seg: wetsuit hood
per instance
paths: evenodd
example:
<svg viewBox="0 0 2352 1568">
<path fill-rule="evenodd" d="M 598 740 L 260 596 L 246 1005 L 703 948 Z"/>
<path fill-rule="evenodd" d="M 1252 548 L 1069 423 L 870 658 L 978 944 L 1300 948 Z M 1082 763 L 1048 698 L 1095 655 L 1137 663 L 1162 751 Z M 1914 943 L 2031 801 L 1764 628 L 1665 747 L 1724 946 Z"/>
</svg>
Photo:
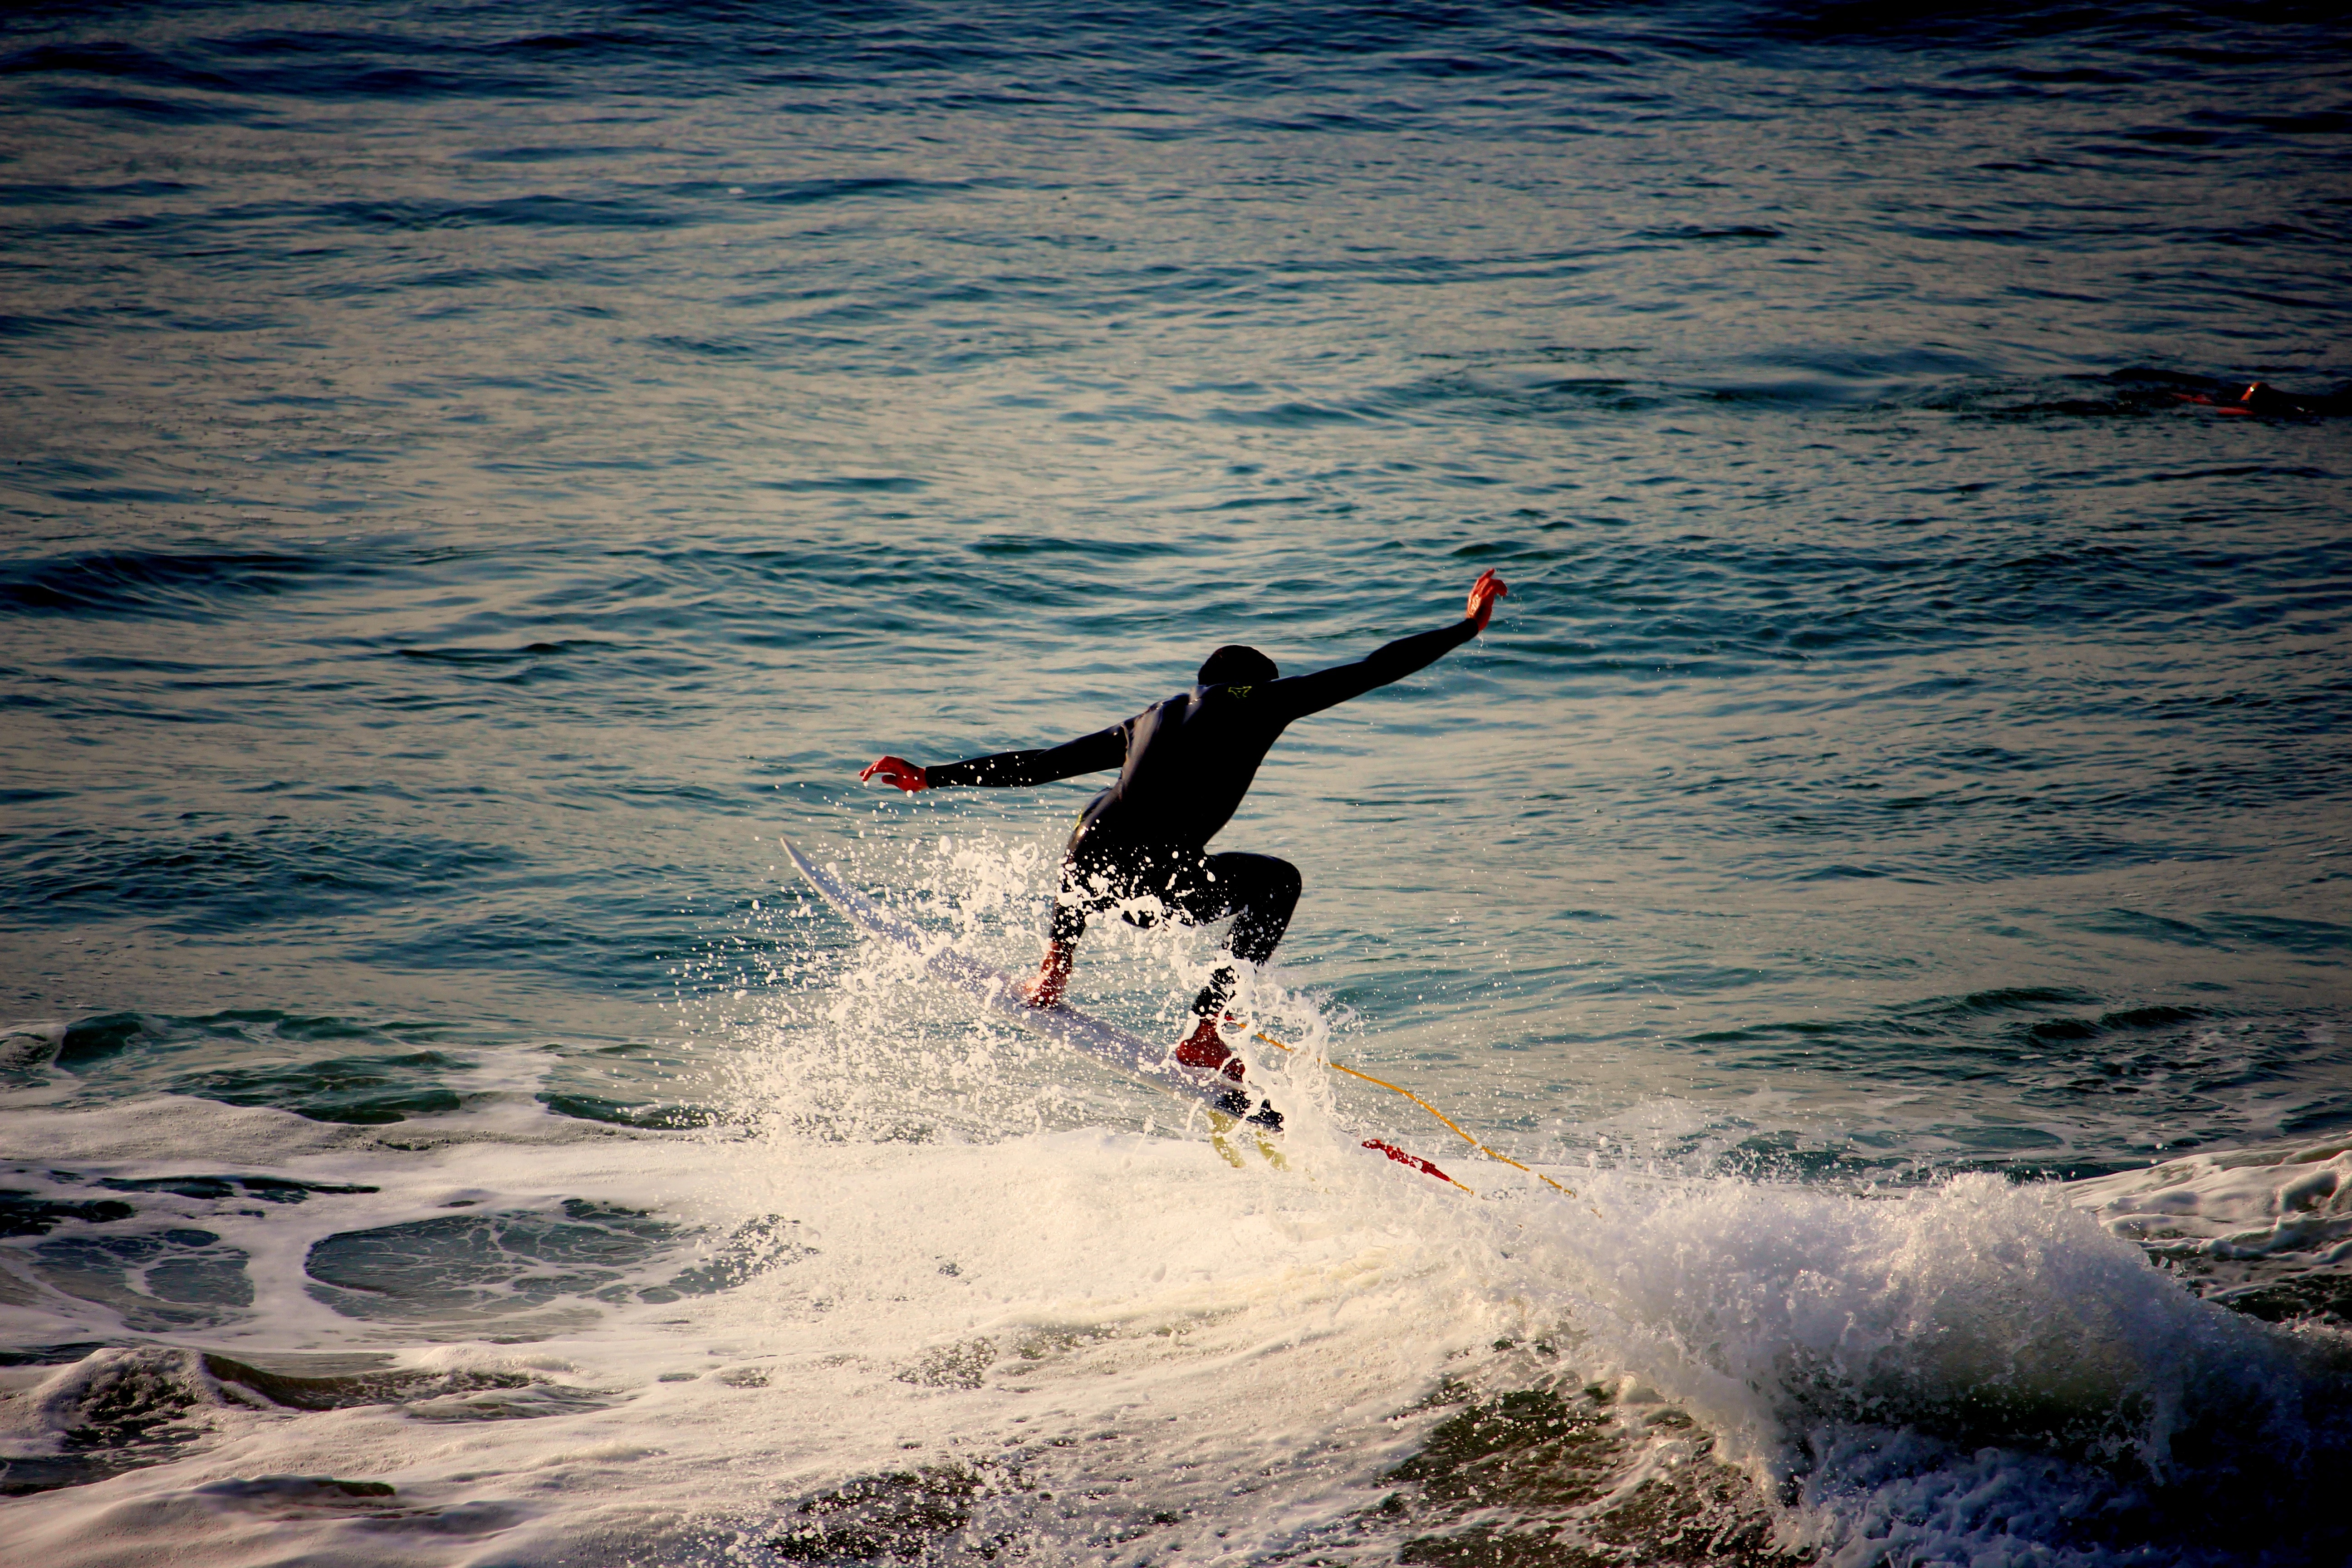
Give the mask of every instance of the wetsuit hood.
<svg viewBox="0 0 2352 1568">
<path fill-rule="evenodd" d="M 1198 678 L 1201 684 L 1209 686 L 1251 683 L 1266 683 L 1279 679 L 1279 670 L 1274 661 L 1255 648 L 1241 645 L 1226 645 L 1213 651 L 1200 668 Z"/>
</svg>

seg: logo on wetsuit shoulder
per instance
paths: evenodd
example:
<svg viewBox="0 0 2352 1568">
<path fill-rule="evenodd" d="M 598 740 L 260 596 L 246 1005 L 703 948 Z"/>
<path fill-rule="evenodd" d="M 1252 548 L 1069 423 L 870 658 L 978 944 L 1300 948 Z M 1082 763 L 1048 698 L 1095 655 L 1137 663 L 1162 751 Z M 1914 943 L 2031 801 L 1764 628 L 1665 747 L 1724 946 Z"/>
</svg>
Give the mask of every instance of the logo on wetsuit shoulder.
<svg viewBox="0 0 2352 1568">
<path fill-rule="evenodd" d="M 1225 689 L 1229 696 L 1238 699 L 1246 699 L 1255 688 L 1251 685 L 1228 685 Z"/>
</svg>

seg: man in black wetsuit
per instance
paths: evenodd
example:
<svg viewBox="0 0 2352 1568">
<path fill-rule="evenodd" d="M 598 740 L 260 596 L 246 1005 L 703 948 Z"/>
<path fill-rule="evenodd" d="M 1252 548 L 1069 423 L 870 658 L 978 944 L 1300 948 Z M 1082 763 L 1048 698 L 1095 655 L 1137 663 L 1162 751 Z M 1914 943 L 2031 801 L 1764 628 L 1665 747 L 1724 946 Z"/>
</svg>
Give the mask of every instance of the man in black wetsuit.
<svg viewBox="0 0 2352 1568">
<path fill-rule="evenodd" d="M 998 753 L 927 768 L 885 754 L 860 773 L 861 781 L 878 778 L 905 791 L 962 786 L 1029 786 L 1117 766 L 1120 778 L 1088 805 L 1066 847 L 1048 951 L 1024 994 L 1034 1006 L 1054 1006 L 1062 999 L 1088 915 L 1124 902 L 1129 922 L 1146 926 L 1170 915 L 1192 924 L 1235 916 L 1223 947 L 1234 957 L 1255 965 L 1267 962 L 1285 931 L 1303 886 L 1296 867 L 1276 858 L 1243 853 L 1206 854 L 1205 846 L 1236 811 L 1265 756 L 1288 723 L 1414 673 L 1483 631 L 1507 586 L 1489 570 L 1470 589 L 1465 617 L 1454 625 L 1391 642 L 1360 662 L 1283 679 L 1273 661 L 1252 647 L 1221 647 L 1200 667 L 1198 685 L 1112 727 L 1054 748 Z M 1219 966 L 1192 1005 L 1198 1026 L 1175 1051 L 1179 1061 L 1242 1079 L 1244 1065 L 1220 1039 L 1216 1025 L 1238 979 L 1231 963 Z"/>
</svg>

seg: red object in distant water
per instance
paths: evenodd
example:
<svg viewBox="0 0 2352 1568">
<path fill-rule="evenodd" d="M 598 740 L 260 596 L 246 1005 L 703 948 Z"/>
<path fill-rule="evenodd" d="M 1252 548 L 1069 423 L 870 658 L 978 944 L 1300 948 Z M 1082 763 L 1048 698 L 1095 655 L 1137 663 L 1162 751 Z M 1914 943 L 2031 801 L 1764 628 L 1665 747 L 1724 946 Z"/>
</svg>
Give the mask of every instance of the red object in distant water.
<svg viewBox="0 0 2352 1568">
<path fill-rule="evenodd" d="M 2313 412 L 2288 395 L 2278 392 L 2267 384 L 2259 381 L 2249 384 L 2233 400 L 2220 400 L 2199 394 L 2179 394 L 2182 401 L 2213 408 L 2216 412 L 2235 415 L 2277 414 L 2282 415 L 2308 414 Z"/>
</svg>

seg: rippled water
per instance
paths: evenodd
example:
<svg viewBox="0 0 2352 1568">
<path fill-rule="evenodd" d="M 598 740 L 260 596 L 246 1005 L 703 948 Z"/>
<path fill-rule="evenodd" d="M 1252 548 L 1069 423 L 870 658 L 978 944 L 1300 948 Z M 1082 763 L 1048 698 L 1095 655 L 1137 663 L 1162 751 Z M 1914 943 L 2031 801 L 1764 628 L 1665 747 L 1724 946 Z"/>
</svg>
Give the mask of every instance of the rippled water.
<svg viewBox="0 0 2352 1568">
<path fill-rule="evenodd" d="M 2346 1281 L 2347 667 L 2346 28 L 2317 6 L 1891 13 L 1832 5 L 491 6 L 30 7 L 0 21 L 0 1291 L 9 1511 L 56 1562 L 118 1560 L 154 1530 L 227 1563 L 299 1541 L 356 1561 L 761 1560 L 1482 1561 L 2299 1562 L 2336 1550 Z M 881 751 L 937 761 L 1083 734 L 1182 687 L 1207 647 L 1249 641 L 1299 671 L 1449 619 L 1483 567 L 1514 586 L 1491 631 L 1422 676 L 1297 726 L 1220 843 L 1296 860 L 1308 891 L 1256 1007 L 1276 1028 L 1424 1095 L 1517 1159 L 1577 1173 L 1582 1207 L 1513 1189 L 1469 1209 L 1318 1163 L 1356 1121 L 1444 1157 L 1452 1135 L 1375 1091 L 1263 1063 L 1294 1109 L 1292 1177 L 1230 1171 L 1171 1110 L 885 968 L 792 883 L 783 835 L 1010 968 L 1034 957 L 1057 843 L 1095 783 L 887 798 L 854 778 Z M 1089 941 L 1078 1000 L 1171 1038 L 1210 940 L 1112 931 Z M 2305 412 L 2220 407 L 2259 378 Z"/>
</svg>

